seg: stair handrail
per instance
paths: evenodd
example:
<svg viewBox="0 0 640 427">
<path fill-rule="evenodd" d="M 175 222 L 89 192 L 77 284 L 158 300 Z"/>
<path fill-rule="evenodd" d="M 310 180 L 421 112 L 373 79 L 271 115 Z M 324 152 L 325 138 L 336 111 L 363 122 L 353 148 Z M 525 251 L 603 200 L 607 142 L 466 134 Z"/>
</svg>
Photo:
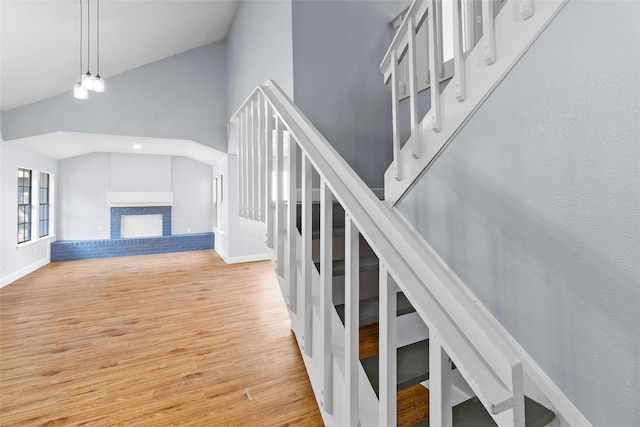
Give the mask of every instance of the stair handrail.
<svg viewBox="0 0 640 427">
<path fill-rule="evenodd" d="M 518 425 L 524 420 L 523 368 L 519 355 L 509 342 L 464 291 L 464 285 L 432 249 L 419 240 L 390 206 L 379 200 L 361 179 L 275 82 L 270 80 L 257 87 L 231 118 L 235 122 L 256 100 L 267 103 L 290 136 L 290 141 L 295 141 L 324 181 L 388 271 L 433 333 L 437 334 L 439 342 L 488 411 L 496 420 L 507 411 L 512 411 L 511 419 Z M 264 215 L 255 214 L 258 209 L 243 209 L 241 201 L 240 215 L 264 221 Z M 240 199 L 249 201 L 256 196 L 244 196 L 252 182 L 240 182 Z M 238 146 L 239 156 L 244 156 L 246 148 Z"/>
</svg>

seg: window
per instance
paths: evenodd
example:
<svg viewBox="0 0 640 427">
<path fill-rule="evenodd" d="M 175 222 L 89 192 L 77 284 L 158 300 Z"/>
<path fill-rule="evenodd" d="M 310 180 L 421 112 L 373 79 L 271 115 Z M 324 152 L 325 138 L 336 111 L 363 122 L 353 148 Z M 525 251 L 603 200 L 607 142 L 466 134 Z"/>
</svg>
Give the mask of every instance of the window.
<svg viewBox="0 0 640 427">
<path fill-rule="evenodd" d="M 32 213 L 31 204 L 32 195 L 31 192 L 31 170 L 19 168 L 18 173 L 18 231 L 17 235 L 18 239 L 18 243 L 26 242 L 31 240 Z"/>
<path fill-rule="evenodd" d="M 49 236 L 50 232 L 50 174 L 41 172 L 40 177 L 39 209 L 39 237 Z"/>
</svg>

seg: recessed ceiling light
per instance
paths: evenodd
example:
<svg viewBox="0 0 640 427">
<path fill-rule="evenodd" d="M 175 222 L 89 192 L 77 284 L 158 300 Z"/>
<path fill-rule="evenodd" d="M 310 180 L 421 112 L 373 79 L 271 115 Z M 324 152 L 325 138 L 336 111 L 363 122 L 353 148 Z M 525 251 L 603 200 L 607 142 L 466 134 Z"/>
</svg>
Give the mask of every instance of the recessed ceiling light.
<svg viewBox="0 0 640 427">
<path fill-rule="evenodd" d="M 142 148 L 142 145 L 138 144 L 134 144 L 133 147 L 134 149 L 138 150 Z"/>
</svg>

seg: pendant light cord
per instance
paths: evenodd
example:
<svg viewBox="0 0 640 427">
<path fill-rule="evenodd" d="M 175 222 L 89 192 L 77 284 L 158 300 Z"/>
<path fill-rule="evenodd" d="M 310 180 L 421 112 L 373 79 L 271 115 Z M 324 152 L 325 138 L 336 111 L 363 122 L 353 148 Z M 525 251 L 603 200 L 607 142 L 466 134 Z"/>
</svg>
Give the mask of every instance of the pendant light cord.
<svg viewBox="0 0 640 427">
<path fill-rule="evenodd" d="M 87 74 L 91 73 L 90 72 L 90 0 L 87 0 Z"/>
<path fill-rule="evenodd" d="M 82 4 L 82 0 L 79 1 L 80 9 L 80 47 L 79 52 L 80 50 L 80 57 L 79 55 L 80 61 L 80 75 L 81 77 L 83 73 L 82 58 L 82 46 L 83 48 L 82 40 L 83 30 L 82 21 L 83 15 Z"/>
<path fill-rule="evenodd" d="M 97 0 L 97 56 L 97 76 L 101 75 L 100 74 L 100 0 Z"/>
</svg>

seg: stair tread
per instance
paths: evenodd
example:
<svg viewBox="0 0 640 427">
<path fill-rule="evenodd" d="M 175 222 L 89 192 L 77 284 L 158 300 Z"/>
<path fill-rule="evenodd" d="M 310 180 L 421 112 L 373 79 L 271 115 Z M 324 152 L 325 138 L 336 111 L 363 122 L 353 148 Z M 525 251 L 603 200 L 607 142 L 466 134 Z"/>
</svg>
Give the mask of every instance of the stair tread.
<svg viewBox="0 0 640 427">
<path fill-rule="evenodd" d="M 497 425 L 485 409 L 481 402 L 475 397 L 474 397 L 458 405 L 453 408 L 453 427 L 493 427 Z M 525 396 L 525 427 L 542 427 L 548 425 L 555 417 L 554 413 L 531 399 Z M 416 427 L 429 427 L 429 420 L 427 419 L 413 425 Z"/>
<path fill-rule="evenodd" d="M 378 258 L 375 256 L 364 256 L 360 258 L 359 271 L 364 272 L 377 270 L 379 266 Z M 343 276 L 345 273 L 345 260 L 333 260 L 333 276 Z M 315 263 L 320 272 L 320 261 Z"/>
<path fill-rule="evenodd" d="M 375 296 L 370 298 L 360 300 L 359 305 L 359 312 L 360 324 L 364 325 L 372 323 L 378 320 L 379 314 L 379 296 Z M 397 311 L 396 309 L 397 316 L 400 316 L 411 313 L 416 311 L 403 293 L 399 292 L 397 295 Z M 345 304 L 338 304 L 335 308 L 343 324 L 345 323 Z"/>
<path fill-rule="evenodd" d="M 397 390 L 401 390 L 426 380 L 429 378 L 429 349 L 428 340 L 423 340 L 397 349 Z M 379 355 L 377 354 L 361 360 L 361 363 L 376 393 L 379 394 Z"/>
</svg>

